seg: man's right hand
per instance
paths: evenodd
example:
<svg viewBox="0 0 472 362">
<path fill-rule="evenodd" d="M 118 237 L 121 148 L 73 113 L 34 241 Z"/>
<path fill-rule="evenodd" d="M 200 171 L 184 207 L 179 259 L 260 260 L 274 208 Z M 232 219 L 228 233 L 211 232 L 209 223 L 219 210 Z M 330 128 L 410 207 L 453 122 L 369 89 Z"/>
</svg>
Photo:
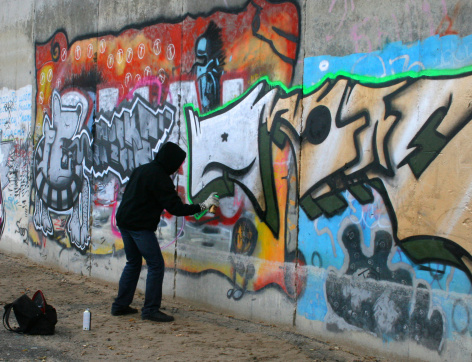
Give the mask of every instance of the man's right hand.
<svg viewBox="0 0 472 362">
<path fill-rule="evenodd" d="M 202 209 L 203 210 L 210 210 L 210 209 L 212 206 L 219 207 L 219 200 L 216 192 L 213 192 L 205 201 L 200 204 L 200 206 Z"/>
</svg>

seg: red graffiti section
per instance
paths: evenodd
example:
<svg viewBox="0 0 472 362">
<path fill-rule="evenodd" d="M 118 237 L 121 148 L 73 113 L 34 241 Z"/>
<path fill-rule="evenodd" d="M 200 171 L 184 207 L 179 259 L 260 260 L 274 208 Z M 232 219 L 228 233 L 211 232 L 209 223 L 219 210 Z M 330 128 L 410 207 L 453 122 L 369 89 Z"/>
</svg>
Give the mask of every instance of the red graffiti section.
<svg viewBox="0 0 472 362">
<path fill-rule="evenodd" d="M 249 4 L 245 11 L 233 14 L 229 13 L 217 12 L 207 17 L 187 18 L 177 23 L 160 23 L 142 28 L 130 29 L 115 35 L 111 34 L 79 40 L 69 43 L 66 34 L 60 32 L 55 34 L 50 41 L 36 47 L 36 63 L 38 87 L 37 102 L 37 116 L 49 109 L 52 92 L 76 85 L 89 87 L 97 91 L 104 88 L 115 88 L 119 94 L 113 100 L 118 104 L 136 88 L 145 85 L 150 85 L 150 103 L 159 103 L 169 98 L 169 84 L 183 79 L 196 80 L 197 76 L 194 71 L 196 62 L 195 53 L 199 38 L 209 27 L 211 22 L 218 29 L 221 46 L 220 52 L 224 55 L 224 64 L 220 66 L 225 78 L 239 78 L 243 75 L 245 88 L 262 75 L 267 75 L 274 80 L 279 80 L 286 84 L 290 83 L 299 43 L 299 22 L 297 9 L 292 3 L 272 4 L 266 1 L 258 0 Z M 201 55 L 202 63 L 211 61 L 213 43 L 209 43 L 216 34 L 210 34 L 198 50 Z M 98 99 L 99 104 L 105 101 Z"/>
<path fill-rule="evenodd" d="M 452 35 L 456 35 L 460 33 L 454 28 L 454 24 L 459 14 L 460 10 L 460 2 L 455 5 L 452 16 L 446 13 L 442 19 L 441 20 L 435 32 L 435 34 L 437 34 L 441 36 Z"/>
</svg>

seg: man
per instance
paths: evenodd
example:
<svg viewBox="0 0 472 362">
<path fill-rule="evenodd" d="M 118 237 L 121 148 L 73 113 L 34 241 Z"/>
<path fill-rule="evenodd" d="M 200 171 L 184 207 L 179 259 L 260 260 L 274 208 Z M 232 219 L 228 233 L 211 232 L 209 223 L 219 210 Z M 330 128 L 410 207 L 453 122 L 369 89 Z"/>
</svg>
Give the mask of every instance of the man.
<svg viewBox="0 0 472 362">
<path fill-rule="evenodd" d="M 170 175 L 176 172 L 185 160 L 186 154 L 179 146 L 168 141 L 159 151 L 153 161 L 138 167 L 132 172 L 116 215 L 117 225 L 122 235 L 127 261 L 121 276 L 119 283 L 118 295 L 112 305 L 111 314 L 116 316 L 137 313 L 137 309 L 130 307 L 137 285 L 142 265 L 143 256 L 148 266 L 144 305 L 142 309 L 142 319 L 160 322 L 171 322 L 174 318 L 160 311 L 162 295 L 162 288 L 165 265 L 155 233 L 162 213 L 164 209 L 176 216 L 183 216 L 192 215 L 208 209 L 214 205 L 219 207 L 219 201 L 214 192 L 204 203 L 192 205 L 183 203 L 177 193 Z"/>
</svg>

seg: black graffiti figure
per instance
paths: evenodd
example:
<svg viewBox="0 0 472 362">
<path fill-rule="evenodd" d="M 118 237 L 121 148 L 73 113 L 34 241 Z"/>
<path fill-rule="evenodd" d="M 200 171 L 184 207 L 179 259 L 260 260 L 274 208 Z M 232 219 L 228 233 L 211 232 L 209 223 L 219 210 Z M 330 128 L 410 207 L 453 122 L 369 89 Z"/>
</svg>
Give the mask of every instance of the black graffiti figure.
<svg viewBox="0 0 472 362">
<path fill-rule="evenodd" d="M 361 249 L 362 239 L 357 225 L 350 224 L 342 232 L 342 243 L 346 251 L 346 262 L 341 272 L 331 270 L 327 278 L 325 289 L 329 307 L 329 311 L 326 320 L 328 329 L 335 331 L 343 329 L 361 329 L 374 333 L 385 340 L 402 340 L 409 338 L 430 349 L 441 351 L 445 330 L 444 317 L 439 309 L 431 306 L 431 295 L 429 287 L 423 283 L 419 283 L 414 287 L 412 275 L 408 270 L 389 263 L 388 257 L 392 251 L 393 243 L 392 237 L 387 231 L 376 231 L 374 239 L 374 251 L 371 257 L 366 256 Z"/>
<path fill-rule="evenodd" d="M 211 20 L 207 29 L 197 40 L 195 46 L 195 53 L 196 59 L 192 69 L 192 73 L 196 74 L 198 83 L 198 90 L 202 112 L 205 113 L 217 107 L 221 104 L 220 99 L 220 80 L 225 62 L 225 56 L 223 48 L 223 43 L 221 35 L 221 29 Z"/>
<path fill-rule="evenodd" d="M 16 225 L 17 229 L 16 228 L 15 233 L 19 233 L 25 243 L 26 243 L 27 235 L 27 228 L 21 227 L 21 219 L 22 221 L 21 217 L 20 219 L 16 221 Z"/>
<path fill-rule="evenodd" d="M 256 246 L 258 233 L 253 223 L 245 217 L 238 219 L 233 229 L 231 249 L 231 255 L 229 258 L 231 265 L 231 271 L 233 286 L 227 293 L 227 297 L 236 300 L 240 300 L 243 296 L 247 288 L 248 282 L 255 276 L 255 268 L 252 262 L 250 262 L 250 258 Z M 239 286 L 238 283 L 238 276 L 243 279 Z"/>
</svg>

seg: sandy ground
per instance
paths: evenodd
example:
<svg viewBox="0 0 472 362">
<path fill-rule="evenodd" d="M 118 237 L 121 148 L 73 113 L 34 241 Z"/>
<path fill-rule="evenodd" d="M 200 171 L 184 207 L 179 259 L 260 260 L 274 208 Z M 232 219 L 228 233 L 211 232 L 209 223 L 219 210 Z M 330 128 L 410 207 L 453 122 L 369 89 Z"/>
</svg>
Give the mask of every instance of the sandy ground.
<svg viewBox="0 0 472 362">
<path fill-rule="evenodd" d="M 362 354 L 355 350 L 348 350 L 327 341 L 322 341 L 302 335 L 289 328 L 258 323 L 213 311 L 207 307 L 198 307 L 185 300 L 165 298 L 163 304 L 167 312 L 175 316 L 175 323 L 158 323 L 140 320 L 140 315 L 113 317 L 110 313 L 110 306 L 116 291 L 116 285 L 43 266 L 23 257 L 11 256 L 0 252 L 0 303 L 2 307 L 27 292 L 30 297 L 38 288 L 43 291 L 49 304 L 56 308 L 58 316 L 55 336 L 31 336 L 12 333 L 1 327 L 0 336 L 0 361 L 92 361 L 96 360 L 187 361 L 383 361 L 387 359 Z M 82 331 L 82 313 L 87 308 L 92 310 L 92 330 Z M 138 308 L 143 302 L 143 294 L 138 293 L 133 304 Z"/>
</svg>

